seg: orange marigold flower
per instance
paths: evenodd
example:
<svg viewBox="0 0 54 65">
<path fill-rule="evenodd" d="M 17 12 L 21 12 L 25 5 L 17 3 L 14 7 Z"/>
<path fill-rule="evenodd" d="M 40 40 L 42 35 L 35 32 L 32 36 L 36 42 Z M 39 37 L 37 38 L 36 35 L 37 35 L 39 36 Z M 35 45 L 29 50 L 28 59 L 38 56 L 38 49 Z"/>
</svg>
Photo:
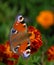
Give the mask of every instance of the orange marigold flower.
<svg viewBox="0 0 54 65">
<path fill-rule="evenodd" d="M 8 42 L 6 42 L 4 46 L 5 48 L 5 49 L 4 53 L 8 55 L 10 57 L 12 57 L 13 53 L 10 49 L 10 43 Z"/>
<path fill-rule="evenodd" d="M 33 53 L 37 51 L 38 51 L 38 50 L 42 45 L 42 41 L 40 32 L 35 28 L 33 26 L 29 26 L 28 28 L 28 32 L 32 33 L 31 37 L 30 35 L 31 47 L 31 53 Z"/>
<path fill-rule="evenodd" d="M 8 42 L 4 43 L 6 44 L 1 44 L 0 47 L 0 61 L 6 64 L 7 65 L 14 65 L 18 62 L 16 62 L 19 57 L 17 54 L 13 53 L 10 49 L 10 43 Z M 16 61 L 12 61 L 8 59 L 10 58 L 14 58 L 15 60 Z"/>
<path fill-rule="evenodd" d="M 38 15 L 36 19 L 38 23 L 46 29 L 53 25 L 53 13 L 51 11 L 45 10 L 46 11 L 41 11 L 39 15 L 39 17 Z"/>
<path fill-rule="evenodd" d="M 49 61 L 52 60 L 54 60 L 54 46 L 52 46 L 48 49 L 47 54 L 47 56 Z"/>
</svg>

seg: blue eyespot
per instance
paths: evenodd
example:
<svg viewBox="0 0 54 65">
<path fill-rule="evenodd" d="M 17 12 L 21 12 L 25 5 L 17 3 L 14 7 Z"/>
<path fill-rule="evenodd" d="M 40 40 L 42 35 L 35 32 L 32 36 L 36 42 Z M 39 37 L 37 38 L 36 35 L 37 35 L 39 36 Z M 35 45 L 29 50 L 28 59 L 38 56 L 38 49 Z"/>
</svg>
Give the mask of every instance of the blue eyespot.
<svg viewBox="0 0 54 65">
<path fill-rule="evenodd" d="M 14 34 L 17 34 L 19 32 L 17 30 L 13 29 L 10 31 Z"/>
<path fill-rule="evenodd" d="M 17 31 L 13 29 L 12 32 L 13 33 L 15 33 Z"/>
</svg>

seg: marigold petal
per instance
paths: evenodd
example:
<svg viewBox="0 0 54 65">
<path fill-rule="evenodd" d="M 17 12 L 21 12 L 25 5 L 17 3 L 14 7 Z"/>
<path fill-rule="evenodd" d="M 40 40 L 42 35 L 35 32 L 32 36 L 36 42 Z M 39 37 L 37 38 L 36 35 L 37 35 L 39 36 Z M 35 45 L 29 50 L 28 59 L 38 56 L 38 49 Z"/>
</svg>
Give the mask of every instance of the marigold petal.
<svg viewBox="0 0 54 65">
<path fill-rule="evenodd" d="M 47 54 L 48 60 L 51 60 L 49 61 L 54 60 L 54 46 L 52 46 L 48 49 Z"/>
</svg>

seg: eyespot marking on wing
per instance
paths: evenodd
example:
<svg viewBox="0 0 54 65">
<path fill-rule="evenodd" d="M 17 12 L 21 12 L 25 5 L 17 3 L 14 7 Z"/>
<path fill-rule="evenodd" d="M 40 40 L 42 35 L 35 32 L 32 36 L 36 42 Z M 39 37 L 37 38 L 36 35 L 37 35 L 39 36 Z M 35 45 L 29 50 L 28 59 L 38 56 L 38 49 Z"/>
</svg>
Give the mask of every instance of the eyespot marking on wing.
<svg viewBox="0 0 54 65">
<path fill-rule="evenodd" d="M 22 15 L 19 15 L 18 18 L 18 22 L 22 22 L 24 19 Z"/>
</svg>

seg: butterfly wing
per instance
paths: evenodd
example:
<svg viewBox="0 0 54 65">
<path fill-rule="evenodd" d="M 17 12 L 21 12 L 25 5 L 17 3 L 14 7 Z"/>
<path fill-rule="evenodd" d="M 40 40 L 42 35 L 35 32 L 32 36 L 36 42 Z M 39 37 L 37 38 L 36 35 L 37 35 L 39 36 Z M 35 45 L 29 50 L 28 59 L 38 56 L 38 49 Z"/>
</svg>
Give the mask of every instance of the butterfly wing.
<svg viewBox="0 0 54 65">
<path fill-rule="evenodd" d="M 18 55 L 23 55 L 24 57 L 28 57 L 30 55 L 30 51 L 28 55 L 27 52 L 27 51 L 31 49 L 29 48 L 28 50 L 27 46 L 28 48 L 28 42 L 30 46 L 29 35 L 27 30 L 27 26 L 25 22 L 24 24 L 24 19 L 21 19 L 24 17 L 19 16 L 22 18 L 17 17 L 19 18 L 18 19 L 14 24 L 11 30 L 10 35 L 10 44 L 11 50 L 15 53 L 20 54 Z M 20 19 L 20 20 L 19 21 L 19 19 Z M 26 48 L 27 48 L 27 49 L 26 50 Z"/>
</svg>

